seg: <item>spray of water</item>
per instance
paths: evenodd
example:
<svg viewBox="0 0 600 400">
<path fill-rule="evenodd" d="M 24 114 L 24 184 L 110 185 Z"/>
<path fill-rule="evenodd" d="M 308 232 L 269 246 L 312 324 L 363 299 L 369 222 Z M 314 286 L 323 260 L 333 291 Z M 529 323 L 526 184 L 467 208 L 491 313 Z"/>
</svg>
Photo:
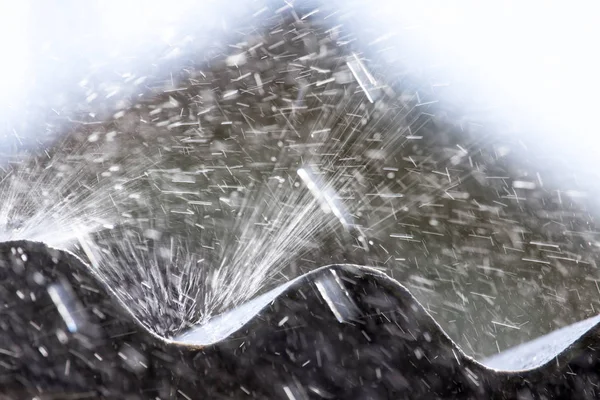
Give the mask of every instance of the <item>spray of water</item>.
<svg viewBox="0 0 600 400">
<path fill-rule="evenodd" d="M 219 67 L 204 71 L 197 67 L 178 71 L 181 81 L 149 85 L 152 92 L 135 106 L 106 123 L 108 133 L 92 132 L 81 146 L 56 145 L 56 154 L 7 169 L 2 182 L 0 217 L 4 226 L 2 240 L 24 238 L 74 250 L 88 260 L 95 273 L 115 290 L 116 294 L 148 328 L 163 336 L 173 336 L 255 296 L 270 285 L 289 278 L 290 266 L 301 259 L 311 266 L 324 237 L 341 234 L 350 235 L 355 252 L 369 252 L 368 237 L 378 236 L 376 230 L 361 223 L 370 213 L 391 208 L 402 196 L 392 183 L 372 183 L 368 175 L 394 150 L 419 132 L 419 113 L 412 98 L 401 97 L 377 81 L 363 58 L 340 47 L 341 33 L 300 18 L 290 10 L 289 21 L 277 19 L 265 34 L 245 36 L 246 42 L 234 46 L 234 54 L 225 54 L 210 63 Z M 294 37 L 288 39 L 285 24 L 295 25 Z M 129 143 L 134 132 L 140 141 Z M 133 145 L 138 154 L 129 155 Z"/>
<path fill-rule="evenodd" d="M 103 99 L 133 105 L 116 113 L 113 118 L 74 128 L 74 144 L 58 143 L 47 155 L 8 166 L 1 185 L 3 238 L 40 239 L 83 255 L 99 277 L 107 282 L 148 328 L 168 337 L 195 323 L 203 323 L 215 315 L 296 274 L 327 263 L 345 260 L 382 268 L 405 283 L 440 320 L 448 320 L 447 330 L 472 354 L 506 346 L 497 330 L 510 325 L 524 339 L 545 324 L 532 323 L 514 299 L 518 293 L 533 310 L 552 308 L 553 321 L 585 318 L 565 302 L 576 295 L 575 305 L 590 304 L 592 314 L 598 309 L 595 251 L 587 251 L 598 239 L 590 217 L 574 200 L 588 189 L 573 187 L 573 176 L 566 177 L 562 192 L 549 188 L 556 171 L 547 170 L 510 135 L 500 135 L 469 122 L 462 110 L 455 114 L 448 103 L 435 106 L 452 80 L 429 69 L 418 82 L 411 82 L 410 59 L 401 49 L 403 27 L 392 33 L 375 28 L 352 35 L 352 19 L 339 10 L 299 10 L 299 4 L 286 3 L 281 9 L 257 9 L 249 27 L 238 26 L 228 31 L 229 46 L 216 46 L 198 55 L 177 59 L 181 46 L 170 40 L 169 59 L 183 65 L 159 78 L 120 71 L 118 75 L 137 83 L 136 91 L 102 89 L 91 79 L 84 86 L 92 109 Z M 571 292 L 567 279 L 585 281 L 589 290 Z M 136 93 L 124 101 L 116 99 L 123 93 Z M 559 165 L 571 164 L 569 157 L 559 160 Z M 361 22 L 362 13 L 356 14 L 353 22 Z"/>
<path fill-rule="evenodd" d="M 66 247 L 76 242 L 81 235 L 89 235 L 99 231 L 112 229 L 123 220 L 121 213 L 127 206 L 129 199 L 136 190 L 149 164 L 149 161 L 119 159 L 118 155 L 108 156 L 98 147 L 87 144 L 71 147 L 64 143 L 54 152 L 46 151 L 42 157 L 23 155 L 16 162 L 12 161 L 3 167 L 0 194 L 0 241 L 25 239 L 44 242 L 53 246 Z"/>
<path fill-rule="evenodd" d="M 204 323 L 217 314 L 248 300 L 270 284 L 289 278 L 281 272 L 294 261 L 318 247 L 315 241 L 321 232 L 343 228 L 339 218 L 343 203 L 336 199 L 325 200 L 315 196 L 315 191 L 329 195 L 343 189 L 343 181 L 336 177 L 310 191 L 297 176 L 286 179 L 280 177 L 264 184 L 238 204 L 232 226 L 212 241 L 213 246 L 199 248 L 192 238 L 173 235 L 156 235 L 156 231 L 148 232 L 130 225 L 118 227 L 103 235 L 79 235 L 79 244 L 97 274 L 109 282 L 123 302 L 131 307 L 142 322 L 150 329 L 161 335 L 172 336 L 192 325 Z M 334 202 L 338 211 L 332 212 L 330 207 Z"/>
</svg>

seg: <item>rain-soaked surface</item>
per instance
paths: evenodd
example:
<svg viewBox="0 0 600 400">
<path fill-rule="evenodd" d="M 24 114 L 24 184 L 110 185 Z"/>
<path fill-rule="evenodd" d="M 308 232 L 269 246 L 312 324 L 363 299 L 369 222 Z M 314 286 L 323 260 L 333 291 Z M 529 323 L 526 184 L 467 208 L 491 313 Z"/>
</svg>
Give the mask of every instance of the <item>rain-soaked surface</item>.
<svg viewBox="0 0 600 400">
<path fill-rule="evenodd" d="M 378 270 L 352 265 L 335 265 L 317 269 L 287 284 L 283 291 L 275 289 L 194 329 L 195 333 L 173 340 L 161 338 L 142 328 L 128 306 L 116 300 L 112 289 L 99 281 L 85 264 L 71 254 L 28 241 L 10 241 L 0 245 L 3 287 L 0 293 L 8 305 L 2 325 L 3 341 L 0 382 L 3 398 L 25 399 L 104 398 L 118 399 L 169 398 L 189 399 L 196 398 L 378 399 L 401 398 L 407 399 L 578 398 L 597 398 L 598 374 L 596 331 L 562 330 L 561 335 L 578 334 L 575 342 L 550 341 L 552 347 L 536 345 L 532 352 L 522 351 L 505 363 L 495 359 L 494 365 L 505 370 L 491 369 L 466 356 L 443 332 L 431 317 L 405 288 Z M 245 317 L 244 325 L 225 333 L 223 326 L 235 326 Z M 248 305 L 257 302 L 264 303 L 250 312 Z"/>
<path fill-rule="evenodd" d="M 331 4 L 252 2 L 235 5 L 226 19 L 189 12 L 184 21 L 203 20 L 196 27 L 121 43 L 113 37 L 114 48 L 96 45 L 104 19 L 89 20 L 97 5 L 72 10 L 73 21 L 47 6 L 31 7 L 32 21 L 43 21 L 51 14 L 59 27 L 52 41 L 44 41 L 44 29 L 31 29 L 29 40 L 40 44 L 31 59 L 46 68 L 28 86 L 20 107 L 4 106 L 0 216 L 2 241 L 27 239 L 74 252 L 88 264 L 95 280 L 89 292 L 105 294 L 104 283 L 114 293 L 97 301 L 123 304 L 130 312 L 115 331 L 139 330 L 138 322 L 149 331 L 140 341 L 187 337 L 241 307 L 248 307 L 247 320 L 265 306 L 254 308 L 249 301 L 282 285 L 304 274 L 330 264 L 355 264 L 371 267 L 401 282 L 464 353 L 480 360 L 564 326 L 595 316 L 600 308 L 596 250 L 598 237 L 592 200 L 597 188 L 562 155 L 547 151 L 526 133 L 530 126 L 501 118 L 501 113 L 485 102 L 456 96 L 455 83 L 439 69 L 403 63 L 402 51 L 411 52 L 407 38 L 363 26 L 360 11 Z M 54 325 L 42 325 L 22 313 L 12 324 L 35 330 L 57 337 L 52 346 L 65 345 L 81 323 L 68 311 L 79 301 L 67 284 L 48 285 L 47 295 L 58 311 Z M 335 280 L 316 281 L 314 287 L 328 306 L 330 328 L 356 318 L 356 309 L 372 303 L 347 304 L 330 294 Z M 257 395 L 299 399 L 315 395 L 332 398 L 317 384 L 300 389 L 312 377 L 298 373 L 300 380 Z M 204 381 L 204 395 L 240 396 L 255 390 L 216 381 L 214 376 Z M 71 368 L 49 349 L 35 344 L 36 356 L 1 345 L 0 356 L 50 358 L 49 365 Z M 294 307 L 287 304 L 267 316 L 271 326 L 293 329 Z M 134 365 L 120 388 L 150 386 L 134 382 L 144 360 Z M 73 349 L 84 364 L 103 360 L 104 353 Z M 455 387 L 478 387 L 478 364 Z M 19 315 L 20 305 L 5 302 L 4 316 Z M 140 349 L 127 348 L 123 359 L 146 357 Z M 301 359 L 302 365 L 323 352 L 338 352 L 333 345 Z M 220 369 L 234 362 L 210 355 Z M 398 392 L 412 380 L 395 376 Z M 186 360 L 181 368 L 211 369 Z M 229 372 L 253 363 L 250 354 Z M 367 341 L 376 329 L 370 326 L 362 331 Z M 432 383 L 415 384 L 415 394 Z M 101 306 L 91 318 L 103 320 Z M 90 385 L 84 378 L 72 387 Z M 153 396 L 176 396 L 159 390 Z M 489 388 L 503 385 L 490 378 Z M 194 388 L 191 379 L 181 387 Z M 180 398 L 196 398 L 183 391 Z"/>
</svg>

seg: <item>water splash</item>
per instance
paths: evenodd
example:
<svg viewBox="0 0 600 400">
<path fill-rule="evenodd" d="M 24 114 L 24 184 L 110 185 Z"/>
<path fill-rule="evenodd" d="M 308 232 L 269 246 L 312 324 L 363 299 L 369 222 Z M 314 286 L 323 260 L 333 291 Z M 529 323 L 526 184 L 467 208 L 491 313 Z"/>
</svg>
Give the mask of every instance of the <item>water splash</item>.
<svg viewBox="0 0 600 400">
<path fill-rule="evenodd" d="M 356 191 L 357 183 L 366 173 L 368 161 L 384 155 L 368 148 L 376 127 L 368 124 L 380 103 L 371 104 L 345 62 L 335 42 L 324 44 L 317 55 L 314 41 L 328 37 L 332 33 L 305 20 L 296 41 L 285 43 L 283 30 L 276 29 L 262 37 L 251 37 L 234 51 L 245 55 L 232 64 L 226 54 L 221 56 L 227 67 L 207 72 L 196 67 L 178 71 L 179 81 L 148 83 L 152 91 L 129 110 L 117 113 L 98 130 L 73 139 L 77 146 L 67 143 L 56 144 L 57 153 L 45 160 L 33 159 L 9 171 L 3 184 L 4 205 L 0 212 L 5 228 L 1 239 L 39 240 L 61 248 L 69 248 L 88 260 L 93 270 L 141 320 L 150 329 L 164 336 L 174 336 L 189 326 L 204 323 L 216 315 L 246 301 L 280 281 L 290 279 L 290 266 L 301 260 L 310 260 L 326 238 L 362 231 L 358 241 L 361 252 L 368 248 L 366 234 L 357 219 L 368 184 Z M 287 62 L 277 52 L 289 53 L 301 44 L 302 54 L 291 71 L 278 69 Z M 288 99 L 290 89 L 280 88 L 280 79 L 288 80 L 302 73 L 298 93 Z M 265 58 L 274 65 L 264 72 Z M 382 185 L 378 190 L 386 193 L 391 190 Z M 268 40 L 269 46 L 259 45 L 261 40 Z M 135 145 L 136 155 L 127 154 Z M 353 59 L 365 68 L 356 54 Z M 135 140 L 126 133 L 136 132 Z M 214 86 L 218 80 L 228 83 Z"/>
<path fill-rule="evenodd" d="M 144 172 L 151 163 L 146 160 L 134 160 L 120 159 L 117 154 L 103 156 L 94 152 L 99 148 L 86 145 L 72 149 L 63 145 L 53 154 L 47 151 L 44 158 L 23 155 L 18 163 L 11 163 L 3 169 L 0 184 L 0 240 L 5 241 L 23 239 L 39 241 L 58 247 L 67 247 L 77 242 L 79 235 L 89 235 L 102 230 L 110 230 L 123 221 L 121 212 L 126 209 L 144 177 Z"/>
</svg>

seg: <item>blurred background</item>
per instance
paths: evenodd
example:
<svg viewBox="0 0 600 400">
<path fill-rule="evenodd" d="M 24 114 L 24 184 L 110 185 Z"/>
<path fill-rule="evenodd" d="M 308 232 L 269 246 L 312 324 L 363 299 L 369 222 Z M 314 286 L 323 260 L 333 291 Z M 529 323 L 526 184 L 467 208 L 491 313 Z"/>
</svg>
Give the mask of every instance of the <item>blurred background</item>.
<svg viewBox="0 0 600 400">
<path fill-rule="evenodd" d="M 2 240 L 21 238 L 40 240 L 81 254 L 151 331 L 171 337 L 302 273 L 330 263 L 355 263 L 379 268 L 404 284 L 466 353 L 479 359 L 598 313 L 600 309 L 597 258 L 597 117 L 600 61 L 593 50 L 598 33 L 598 8 L 591 2 L 553 5 L 535 1 L 524 2 L 292 1 L 55 1 L 0 1 L 0 41 L 4 56 L 0 65 L 0 219 Z"/>
</svg>

